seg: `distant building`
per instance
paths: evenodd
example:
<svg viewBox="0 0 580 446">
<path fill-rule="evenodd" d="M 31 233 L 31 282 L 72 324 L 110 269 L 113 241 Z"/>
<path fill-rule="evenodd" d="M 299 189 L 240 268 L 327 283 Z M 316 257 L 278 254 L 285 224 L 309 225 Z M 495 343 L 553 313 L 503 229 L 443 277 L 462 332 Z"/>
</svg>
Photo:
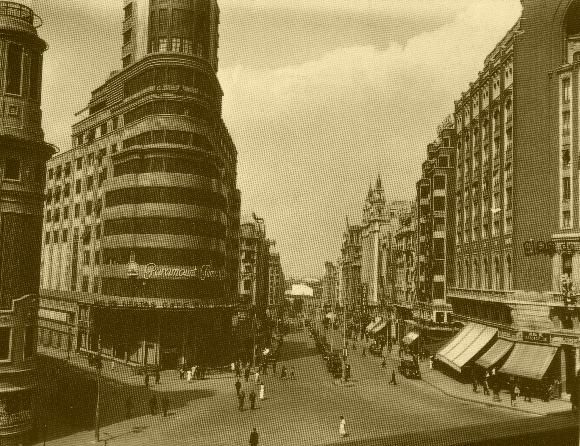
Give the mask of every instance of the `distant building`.
<svg viewBox="0 0 580 446">
<path fill-rule="evenodd" d="M 269 241 L 266 237 L 265 226 L 261 221 L 248 218 L 240 223 L 240 257 L 239 286 L 240 304 L 248 307 L 254 307 L 260 315 L 264 315 L 268 306 L 269 300 L 269 266 L 270 262 L 269 251 Z"/>
<path fill-rule="evenodd" d="M 366 301 L 361 281 L 361 253 L 362 249 L 361 242 L 361 234 L 362 228 L 358 225 L 352 225 L 347 222 L 347 227 L 343 235 L 343 240 L 341 250 L 341 281 L 340 285 L 342 292 L 342 300 L 346 308 L 347 313 L 352 315 L 360 320 L 366 308 Z"/>
<path fill-rule="evenodd" d="M 283 307 L 284 303 L 285 283 L 284 275 L 280 259 L 280 253 L 270 248 L 269 257 L 269 268 L 268 272 L 269 276 L 268 285 L 268 310 L 270 313 L 270 318 L 275 321 L 282 317 Z"/>
<path fill-rule="evenodd" d="M 326 310 L 330 310 L 334 308 L 339 305 L 338 298 L 338 283 L 337 268 L 335 264 L 331 262 L 327 261 L 325 264 L 325 273 L 322 280 L 322 297 L 323 305 Z"/>
</svg>

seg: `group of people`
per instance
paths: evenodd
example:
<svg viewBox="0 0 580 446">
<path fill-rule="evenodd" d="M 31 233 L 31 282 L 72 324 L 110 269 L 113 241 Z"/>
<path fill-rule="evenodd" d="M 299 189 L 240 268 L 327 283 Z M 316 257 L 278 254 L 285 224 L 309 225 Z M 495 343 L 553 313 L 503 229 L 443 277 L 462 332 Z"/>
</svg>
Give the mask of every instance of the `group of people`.
<svg viewBox="0 0 580 446">
<path fill-rule="evenodd" d="M 207 373 L 207 368 L 203 366 L 193 365 L 189 368 L 184 365 L 182 365 L 179 370 L 179 375 L 181 380 L 186 379 L 188 383 L 195 379 L 201 380 L 205 379 L 206 371 Z"/>
<path fill-rule="evenodd" d="M 144 386 L 148 388 L 150 384 L 150 374 L 148 370 L 145 370 L 144 375 Z M 160 373 L 159 369 L 154 370 L 155 383 L 156 385 L 160 384 Z"/>
</svg>

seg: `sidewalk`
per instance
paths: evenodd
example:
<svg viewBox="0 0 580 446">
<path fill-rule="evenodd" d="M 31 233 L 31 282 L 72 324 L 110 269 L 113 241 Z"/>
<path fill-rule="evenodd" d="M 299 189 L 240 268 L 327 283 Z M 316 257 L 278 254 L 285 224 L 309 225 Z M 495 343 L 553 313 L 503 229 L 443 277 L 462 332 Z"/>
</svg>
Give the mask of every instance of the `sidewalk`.
<svg viewBox="0 0 580 446">
<path fill-rule="evenodd" d="M 502 390 L 500 394 L 501 401 L 493 401 L 492 395 L 484 395 L 482 387 L 480 385 L 477 393 L 473 392 L 472 385 L 459 382 L 438 370 L 433 370 L 429 369 L 429 361 L 421 361 L 420 366 L 422 381 L 451 397 L 467 401 L 475 402 L 489 406 L 495 406 L 522 412 L 538 415 L 545 415 L 571 411 L 571 403 L 563 400 L 553 400 L 545 402 L 537 398 L 532 398 L 532 402 L 525 402 L 522 397 L 519 397 L 515 406 L 511 406 L 511 401 L 509 392 Z"/>
</svg>

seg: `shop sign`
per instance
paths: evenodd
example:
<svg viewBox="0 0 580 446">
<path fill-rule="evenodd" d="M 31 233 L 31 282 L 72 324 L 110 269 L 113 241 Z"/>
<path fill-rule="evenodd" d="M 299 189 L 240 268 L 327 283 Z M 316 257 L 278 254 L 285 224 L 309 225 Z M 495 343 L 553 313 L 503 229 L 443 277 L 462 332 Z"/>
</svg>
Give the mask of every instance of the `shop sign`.
<svg viewBox="0 0 580 446">
<path fill-rule="evenodd" d="M 127 264 L 127 276 L 134 278 L 141 276 L 144 280 L 160 278 L 167 279 L 194 279 L 204 281 L 221 281 L 225 280 L 225 270 L 221 269 L 215 269 L 210 265 L 194 266 L 190 267 L 180 266 L 160 266 L 154 263 L 150 263 L 141 266 L 132 260 Z"/>
<path fill-rule="evenodd" d="M 545 241 L 529 239 L 523 243 L 523 248 L 525 256 L 532 256 L 545 254 L 546 255 L 552 255 L 556 253 L 573 253 L 576 251 L 580 251 L 580 244 L 565 241 L 558 243 L 552 240 Z"/>
<path fill-rule="evenodd" d="M 92 302 L 94 306 L 114 308 L 130 308 L 134 309 L 139 308 L 150 309 L 154 309 L 158 308 L 163 309 L 176 309 L 191 308 L 208 307 L 208 305 L 200 305 L 200 303 L 196 301 L 180 300 L 144 299 L 130 298 L 132 299 L 96 299 Z"/>
<path fill-rule="evenodd" d="M 522 333 L 523 341 L 541 343 L 550 343 L 550 334 L 537 332 L 531 332 L 523 331 Z"/>
<path fill-rule="evenodd" d="M 552 342 L 558 344 L 565 344 L 569 345 L 580 346 L 580 340 L 578 337 L 562 336 L 557 336 L 553 335 L 552 338 Z"/>
</svg>

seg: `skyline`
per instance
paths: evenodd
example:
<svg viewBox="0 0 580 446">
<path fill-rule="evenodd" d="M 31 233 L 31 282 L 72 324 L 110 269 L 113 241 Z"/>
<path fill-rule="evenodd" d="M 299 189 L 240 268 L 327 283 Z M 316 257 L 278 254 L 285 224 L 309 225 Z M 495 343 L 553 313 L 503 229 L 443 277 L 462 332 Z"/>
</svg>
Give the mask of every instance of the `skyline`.
<svg viewBox="0 0 580 446">
<path fill-rule="evenodd" d="M 242 216 L 254 212 L 265 219 L 268 238 L 275 240 L 287 276 L 321 276 L 325 260 L 335 260 L 339 254 L 346 217 L 352 222 L 360 221 L 368 184 L 381 175 L 387 199 L 412 199 L 427 144 L 436 137 L 436 127 L 453 109 L 453 102 L 481 70 L 483 60 L 518 18 L 521 8 L 518 0 L 426 1 L 346 1 L 226 0 L 219 2 L 221 10 L 219 78 L 224 91 L 223 116 L 238 150 L 238 186 L 242 193 Z M 70 149 L 70 127 L 77 119 L 73 114 L 86 106 L 92 90 L 104 82 L 112 70 L 120 69 L 122 2 L 53 2 L 39 0 L 31 3 L 45 23 L 38 33 L 51 45 L 45 56 L 43 106 L 46 140 L 57 144 L 62 151 Z M 95 64 L 94 54 L 102 55 Z"/>
</svg>

